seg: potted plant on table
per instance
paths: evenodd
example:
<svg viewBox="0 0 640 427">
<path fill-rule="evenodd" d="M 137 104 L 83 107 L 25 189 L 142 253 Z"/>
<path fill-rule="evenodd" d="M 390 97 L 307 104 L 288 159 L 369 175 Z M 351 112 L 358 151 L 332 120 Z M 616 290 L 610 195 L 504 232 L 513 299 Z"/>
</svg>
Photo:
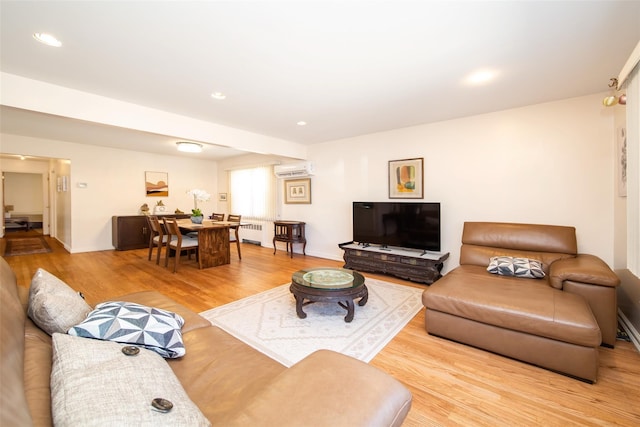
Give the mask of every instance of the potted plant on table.
<svg viewBox="0 0 640 427">
<path fill-rule="evenodd" d="M 203 214 L 201 210 L 197 208 L 196 209 L 192 209 L 192 213 L 191 220 L 192 222 L 197 224 L 201 224 L 203 220 Z"/>
<path fill-rule="evenodd" d="M 197 203 L 198 201 L 205 202 L 210 199 L 210 194 L 204 190 L 198 189 L 188 190 L 187 194 L 193 197 L 194 203 L 194 207 L 192 210 L 191 222 L 198 224 L 201 224 L 203 219 L 203 215 L 202 211 L 198 208 Z"/>
</svg>

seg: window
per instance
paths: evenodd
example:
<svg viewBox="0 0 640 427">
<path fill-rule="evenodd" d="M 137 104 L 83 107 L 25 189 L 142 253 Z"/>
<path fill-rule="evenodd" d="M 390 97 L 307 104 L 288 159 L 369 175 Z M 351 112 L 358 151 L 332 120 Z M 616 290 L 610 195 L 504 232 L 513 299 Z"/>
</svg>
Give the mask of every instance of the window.
<svg viewBox="0 0 640 427">
<path fill-rule="evenodd" d="M 243 219 L 251 220 L 274 221 L 276 214 L 276 180 L 274 175 L 272 165 L 244 169 L 230 170 L 229 174 L 230 212 L 236 214 L 242 215 Z"/>
</svg>

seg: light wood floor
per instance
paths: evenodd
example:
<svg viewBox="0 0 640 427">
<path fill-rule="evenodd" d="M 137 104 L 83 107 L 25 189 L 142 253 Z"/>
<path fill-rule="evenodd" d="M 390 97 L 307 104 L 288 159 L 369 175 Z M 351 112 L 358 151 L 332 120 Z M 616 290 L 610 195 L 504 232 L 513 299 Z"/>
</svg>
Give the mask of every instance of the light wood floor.
<svg viewBox="0 0 640 427">
<path fill-rule="evenodd" d="M 371 364 L 391 374 L 406 385 L 413 394 L 413 406 L 404 425 L 411 426 L 461 425 L 468 426 L 569 426 L 640 425 L 640 355 L 630 343 L 619 341 L 614 349 L 600 348 L 600 367 L 598 383 L 591 385 L 532 366 L 460 344 L 427 335 L 424 328 L 424 309 L 374 358 Z M 279 250 L 275 256 L 270 249 L 243 244 L 243 261 L 232 251 L 231 265 L 201 270 L 184 258 L 177 274 L 173 274 L 163 267 L 147 260 L 147 250 L 95 252 L 69 255 L 57 242 L 50 240 L 54 252 L 49 254 L 11 257 L 5 258 L 15 270 L 20 286 L 27 286 L 36 269 L 41 267 L 56 275 L 84 294 L 90 304 L 122 294 L 140 290 L 155 289 L 198 312 L 233 301 L 288 282 L 292 273 L 301 268 L 317 266 L 343 266 L 340 262 L 296 254 L 292 259 Z M 386 276 L 366 274 L 371 277 L 415 287 L 421 286 Z M 4 239 L 0 239 L 0 253 L 4 252 Z"/>
</svg>

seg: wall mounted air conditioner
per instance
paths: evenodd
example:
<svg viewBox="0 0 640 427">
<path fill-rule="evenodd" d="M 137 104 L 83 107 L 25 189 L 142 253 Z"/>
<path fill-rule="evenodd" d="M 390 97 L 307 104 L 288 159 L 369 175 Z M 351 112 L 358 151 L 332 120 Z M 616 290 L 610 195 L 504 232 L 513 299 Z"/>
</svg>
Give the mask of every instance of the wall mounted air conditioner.
<svg viewBox="0 0 640 427">
<path fill-rule="evenodd" d="M 274 172 L 276 177 L 281 178 L 288 178 L 303 177 L 313 175 L 313 166 L 311 162 L 302 162 L 298 163 L 294 163 L 277 165 L 274 166 Z"/>
</svg>

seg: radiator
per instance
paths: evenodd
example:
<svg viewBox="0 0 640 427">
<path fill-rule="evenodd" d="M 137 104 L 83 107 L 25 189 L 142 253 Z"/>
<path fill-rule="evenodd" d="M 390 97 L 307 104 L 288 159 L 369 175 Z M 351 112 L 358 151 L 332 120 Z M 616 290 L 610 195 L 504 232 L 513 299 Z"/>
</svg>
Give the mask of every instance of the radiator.
<svg viewBox="0 0 640 427">
<path fill-rule="evenodd" d="M 265 225 L 269 223 L 262 221 L 250 221 L 245 225 L 241 227 L 239 232 L 240 240 L 244 243 L 248 243 L 260 245 L 270 242 L 267 235 L 266 237 L 265 234 L 269 228 Z"/>
</svg>

